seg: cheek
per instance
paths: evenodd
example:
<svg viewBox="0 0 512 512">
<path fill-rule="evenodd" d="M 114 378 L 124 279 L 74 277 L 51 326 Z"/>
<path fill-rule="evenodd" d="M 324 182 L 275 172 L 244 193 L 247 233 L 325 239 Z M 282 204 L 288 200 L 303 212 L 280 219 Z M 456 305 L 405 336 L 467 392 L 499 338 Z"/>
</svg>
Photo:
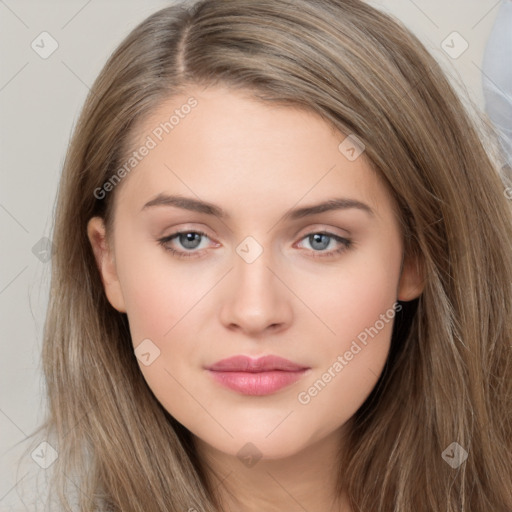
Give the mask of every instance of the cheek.
<svg viewBox="0 0 512 512">
<path fill-rule="evenodd" d="M 339 351 L 348 350 L 352 341 L 357 338 L 364 342 L 366 332 L 376 326 L 379 332 L 380 339 L 390 337 L 392 320 L 394 316 L 394 307 L 397 297 L 397 289 L 400 272 L 401 251 L 399 243 L 386 245 L 377 243 L 347 257 L 338 268 L 327 276 L 317 276 L 315 285 L 312 279 L 304 287 L 304 292 L 309 291 L 308 300 L 311 307 L 331 330 L 323 329 L 323 338 L 327 341 L 318 348 L 331 353 L 334 346 Z"/>
<path fill-rule="evenodd" d="M 363 268 L 361 272 L 355 272 L 343 282 L 343 292 L 341 300 L 338 302 L 337 315 L 335 305 L 332 306 L 332 314 L 336 320 L 334 328 L 339 336 L 344 340 L 355 338 L 362 332 L 378 323 L 378 327 L 383 328 L 380 321 L 381 315 L 385 314 L 392 307 L 396 300 L 396 293 L 398 274 L 388 267 L 374 267 Z"/>
<path fill-rule="evenodd" d="M 396 312 L 397 287 L 400 269 L 400 244 L 394 246 L 381 246 L 379 251 L 369 250 L 366 254 L 360 253 L 346 269 L 339 272 L 330 282 L 329 294 L 317 294 L 312 297 L 313 306 L 322 312 L 322 318 L 334 333 L 323 335 L 324 343 L 315 344 L 315 359 L 318 363 L 314 372 L 301 388 L 297 397 L 298 403 L 310 413 L 322 415 L 326 408 L 344 415 L 342 419 L 347 420 L 362 404 L 374 387 L 381 373 L 388 355 Z M 341 419 L 336 413 L 330 418 L 335 422 Z"/>
<path fill-rule="evenodd" d="M 162 340 L 173 330 L 174 326 L 192 310 L 207 293 L 211 285 L 207 279 L 194 278 L 194 272 L 186 268 L 186 263 L 178 262 L 169 254 L 159 247 L 155 248 L 150 244 L 146 242 L 147 247 L 142 243 L 130 249 L 126 246 L 120 246 L 120 257 L 118 263 L 118 272 L 121 283 L 131 330 L 133 343 L 135 346 L 146 338 Z M 130 257 L 122 256 L 129 253 Z"/>
<path fill-rule="evenodd" d="M 327 338 L 333 341 L 315 344 L 314 356 L 318 362 L 309 378 L 305 379 L 295 395 L 298 417 L 314 418 L 316 436 L 319 438 L 346 423 L 358 410 L 373 390 L 381 374 L 388 356 L 396 313 L 396 282 L 389 283 L 387 278 L 377 273 L 371 275 L 367 274 L 368 280 L 363 283 L 354 274 L 354 282 L 346 281 L 347 287 L 336 305 L 332 305 L 325 315 L 331 319 L 331 325 L 336 334 Z"/>
<path fill-rule="evenodd" d="M 141 372 L 148 385 L 159 401 L 171 414 L 180 419 L 190 408 L 190 393 L 195 393 L 195 382 L 187 380 L 188 365 L 197 363 L 199 355 L 195 332 L 201 322 L 196 321 L 204 314 L 202 300 L 211 286 L 199 279 L 190 279 L 190 272 L 175 264 L 165 263 L 165 257 L 132 257 L 129 266 L 125 267 L 123 287 L 132 342 Z M 149 362 L 146 366 L 143 355 L 149 353 Z M 201 411 L 193 410 L 196 415 Z"/>
<path fill-rule="evenodd" d="M 183 304 L 187 302 L 187 291 L 182 291 L 175 281 L 168 282 L 161 276 L 157 280 L 150 273 L 134 276 L 126 282 L 123 291 L 134 347 L 144 338 L 157 339 L 163 339 L 165 333 L 171 329 L 176 321 L 177 314 L 183 308 Z"/>
</svg>

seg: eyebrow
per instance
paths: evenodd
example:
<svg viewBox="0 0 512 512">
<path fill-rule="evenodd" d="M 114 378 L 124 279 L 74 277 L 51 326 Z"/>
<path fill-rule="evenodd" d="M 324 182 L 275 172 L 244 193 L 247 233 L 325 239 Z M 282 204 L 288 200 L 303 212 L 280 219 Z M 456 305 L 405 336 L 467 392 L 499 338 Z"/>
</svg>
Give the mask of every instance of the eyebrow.
<svg viewBox="0 0 512 512">
<path fill-rule="evenodd" d="M 215 216 L 222 219 L 228 219 L 231 217 L 222 208 L 209 202 L 177 195 L 169 195 L 161 193 L 144 205 L 141 211 L 153 207 L 162 206 L 175 207 L 208 215 Z M 283 217 L 284 219 L 295 220 L 328 211 L 336 210 L 357 209 L 364 211 L 370 216 L 376 215 L 371 207 L 360 201 L 349 198 L 332 198 L 318 204 L 294 209 L 287 212 Z"/>
</svg>

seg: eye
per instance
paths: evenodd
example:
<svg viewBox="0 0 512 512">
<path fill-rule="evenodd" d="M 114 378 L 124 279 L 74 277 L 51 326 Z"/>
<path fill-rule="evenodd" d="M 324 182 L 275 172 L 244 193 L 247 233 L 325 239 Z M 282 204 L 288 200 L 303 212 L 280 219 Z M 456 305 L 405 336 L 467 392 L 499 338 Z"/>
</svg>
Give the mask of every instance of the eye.
<svg viewBox="0 0 512 512">
<path fill-rule="evenodd" d="M 204 238 L 209 239 L 208 235 L 205 232 L 189 230 L 190 231 L 179 231 L 158 240 L 158 243 L 167 251 L 179 258 L 199 257 L 206 247 L 199 248 Z M 314 232 L 305 236 L 300 240 L 307 240 L 311 247 L 312 257 L 333 257 L 349 249 L 353 245 L 350 240 L 328 232 Z M 171 242 L 177 242 L 183 249 L 176 248 L 172 246 Z M 338 247 L 327 251 L 326 250 L 329 246 Z"/>
<path fill-rule="evenodd" d="M 352 246 L 352 242 L 347 239 L 331 233 L 322 231 L 308 234 L 301 240 L 307 240 L 312 248 L 312 257 L 332 257 L 345 251 Z M 338 247 L 328 251 L 325 251 L 326 248 L 333 245 Z"/>
<path fill-rule="evenodd" d="M 201 253 L 202 250 L 196 251 L 204 237 L 209 238 L 205 232 L 188 230 L 190 231 L 182 231 L 174 233 L 158 240 L 158 242 L 164 249 L 181 258 L 194 257 Z M 174 249 L 170 243 L 175 240 L 186 250 Z"/>
</svg>

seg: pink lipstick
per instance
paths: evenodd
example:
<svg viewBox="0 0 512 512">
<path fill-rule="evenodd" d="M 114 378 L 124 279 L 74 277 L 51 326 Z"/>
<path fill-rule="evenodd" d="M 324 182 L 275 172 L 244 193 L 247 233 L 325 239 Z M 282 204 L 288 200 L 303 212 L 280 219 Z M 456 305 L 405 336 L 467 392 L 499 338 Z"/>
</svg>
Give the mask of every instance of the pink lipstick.
<svg viewBox="0 0 512 512">
<path fill-rule="evenodd" d="M 233 390 L 246 395 L 261 396 L 270 394 L 292 384 L 301 378 L 309 368 L 280 357 L 272 355 L 265 356 L 255 359 L 241 355 L 221 360 L 206 368 L 211 376 L 219 383 Z"/>
</svg>

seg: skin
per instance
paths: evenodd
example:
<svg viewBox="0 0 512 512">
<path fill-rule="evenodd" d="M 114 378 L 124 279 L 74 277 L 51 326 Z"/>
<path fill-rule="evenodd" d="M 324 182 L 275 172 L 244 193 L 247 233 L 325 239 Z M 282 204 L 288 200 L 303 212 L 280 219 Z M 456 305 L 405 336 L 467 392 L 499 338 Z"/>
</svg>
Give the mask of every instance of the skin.
<svg viewBox="0 0 512 512">
<path fill-rule="evenodd" d="M 403 250 L 401 233 L 391 197 L 363 155 L 351 162 L 337 147 L 345 137 L 313 113 L 289 106 L 279 107 L 252 99 L 248 93 L 217 87 L 188 89 L 187 95 L 171 98 L 140 126 L 136 136 L 140 146 L 155 127 L 192 96 L 199 102 L 123 181 L 116 192 L 113 238 L 106 239 L 103 220 L 93 217 L 88 224 L 88 233 L 109 302 L 119 311 L 127 313 L 134 348 L 147 338 L 161 353 L 149 366 L 138 363 L 147 383 L 165 408 L 192 432 L 201 458 L 210 464 L 210 474 L 227 510 L 258 511 L 306 510 L 311 511 L 350 510 L 344 498 L 334 498 L 337 456 L 351 419 L 376 384 L 388 354 L 393 322 L 389 321 L 308 404 L 299 403 L 298 396 L 320 378 L 362 331 L 376 322 L 398 300 L 409 301 L 420 295 L 422 280 L 415 261 L 405 260 L 401 273 Z M 267 396 L 246 396 L 215 383 L 203 367 L 238 353 L 254 357 L 273 353 L 311 368 L 298 382 Z M 214 203 L 230 214 L 224 219 L 171 206 L 142 207 L 160 193 L 177 194 Z M 315 204 L 336 196 L 362 201 L 373 210 L 373 216 L 357 208 L 328 211 L 293 221 L 282 217 L 291 209 Z M 179 258 L 162 248 L 157 239 L 185 230 L 206 232 L 193 246 L 177 238 L 167 244 L 183 252 L 196 252 L 192 258 Z M 235 250 L 247 236 L 252 236 L 264 251 L 250 264 Z M 325 231 L 351 240 L 353 244 L 337 255 L 333 252 L 343 245 L 330 237 L 317 244 L 308 235 Z M 236 454 L 248 443 L 245 449 L 261 458 L 250 468 Z"/>
</svg>

